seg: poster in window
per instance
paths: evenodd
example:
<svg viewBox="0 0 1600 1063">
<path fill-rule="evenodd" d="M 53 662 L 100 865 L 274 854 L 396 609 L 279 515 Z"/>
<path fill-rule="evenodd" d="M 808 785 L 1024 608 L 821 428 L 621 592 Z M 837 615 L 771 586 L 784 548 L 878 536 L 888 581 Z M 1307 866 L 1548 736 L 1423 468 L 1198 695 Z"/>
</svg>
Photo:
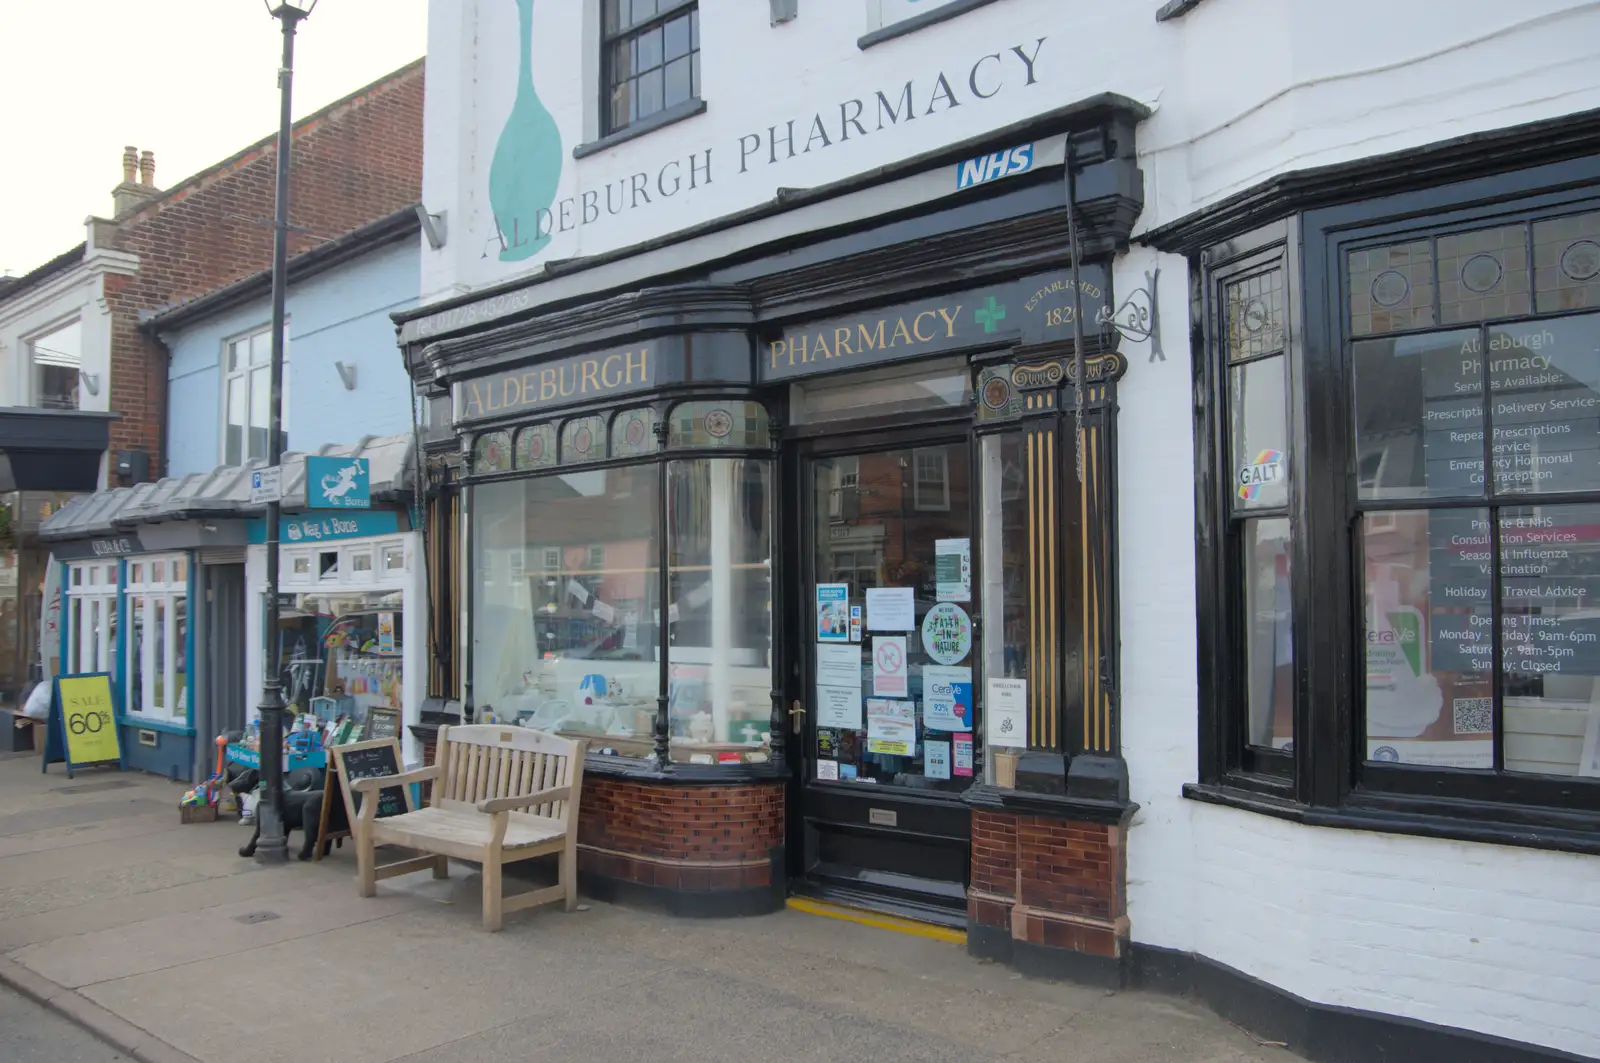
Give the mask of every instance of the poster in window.
<svg viewBox="0 0 1600 1063">
<path fill-rule="evenodd" d="M 969 731 L 973 728 L 973 700 L 972 671 L 970 667 L 948 667 L 927 665 L 922 670 L 924 705 L 924 726 L 929 730 L 954 732 Z"/>
<path fill-rule="evenodd" d="M 887 587 L 883 588 L 868 588 L 866 592 L 867 616 L 867 630 L 872 631 L 910 631 L 915 629 L 915 606 L 914 589 L 910 587 Z"/>
<path fill-rule="evenodd" d="M 875 636 L 872 644 L 873 662 L 873 694 L 879 697 L 905 697 L 908 693 L 907 659 L 906 636 Z"/>
<path fill-rule="evenodd" d="M 858 647 L 847 645 L 839 646 L 820 644 L 816 648 L 816 661 L 815 682 L 820 687 L 854 687 L 860 689 L 862 677 L 861 651 Z"/>
<path fill-rule="evenodd" d="M 868 753 L 910 756 L 915 755 L 916 745 L 915 702 L 902 700 L 870 699 L 866 702 Z"/>
<path fill-rule="evenodd" d="M 953 738 L 953 774 L 960 777 L 969 777 L 973 775 L 973 736 L 969 734 L 955 734 Z"/>
<path fill-rule="evenodd" d="M 1022 679 L 989 679 L 986 687 L 987 743 L 992 747 L 1025 747 L 1027 740 L 1026 714 L 1027 702 L 1027 681 Z"/>
<path fill-rule="evenodd" d="M 816 588 L 817 642 L 849 642 L 848 585 L 840 583 L 829 584 L 818 584 Z"/>
<path fill-rule="evenodd" d="M 924 775 L 930 779 L 947 780 L 951 778 L 950 743 L 943 741 L 930 741 L 924 743 Z"/>
<path fill-rule="evenodd" d="M 936 567 L 936 598 L 940 601 L 971 602 L 971 557 L 970 538 L 937 539 L 935 545 Z"/>
<path fill-rule="evenodd" d="M 377 619 L 378 627 L 378 652 L 385 654 L 391 654 L 395 652 L 395 628 L 393 612 L 380 612 Z"/>
<path fill-rule="evenodd" d="M 923 647 L 928 656 L 941 665 L 955 665 L 965 659 L 970 651 L 973 638 L 972 622 L 968 614 L 959 606 L 949 602 L 940 602 L 929 609 L 924 618 L 921 633 Z"/>
<path fill-rule="evenodd" d="M 849 686 L 817 686 L 817 722 L 819 727 L 858 730 L 862 727 L 862 695 L 860 683 Z"/>
</svg>

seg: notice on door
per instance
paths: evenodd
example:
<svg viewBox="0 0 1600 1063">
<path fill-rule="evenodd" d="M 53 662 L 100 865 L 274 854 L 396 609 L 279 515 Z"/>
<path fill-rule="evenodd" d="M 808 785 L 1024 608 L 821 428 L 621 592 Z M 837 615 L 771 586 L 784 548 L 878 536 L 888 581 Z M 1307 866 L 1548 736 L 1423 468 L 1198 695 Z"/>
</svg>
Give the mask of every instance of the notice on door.
<svg viewBox="0 0 1600 1063">
<path fill-rule="evenodd" d="M 860 730 L 862 726 L 862 694 L 859 682 L 852 686 L 817 686 L 817 722 L 819 727 Z"/>
<path fill-rule="evenodd" d="M 1026 708 L 1027 702 L 1027 681 L 1020 679 L 990 679 L 987 683 L 986 713 L 987 717 L 987 741 L 990 746 L 1025 747 L 1027 740 Z"/>
<path fill-rule="evenodd" d="M 878 697 L 906 697 L 909 691 L 907 672 L 907 640 L 905 636 L 874 636 L 872 641 L 873 659 L 873 694 Z"/>
<path fill-rule="evenodd" d="M 935 550 L 936 598 L 940 601 L 971 602 L 971 551 L 969 538 L 935 540 Z"/>
<path fill-rule="evenodd" d="M 973 705 L 972 672 L 970 667 L 940 667 L 925 665 L 922 670 L 924 717 L 924 724 L 927 729 L 953 732 L 970 731 L 973 726 Z"/>
<path fill-rule="evenodd" d="M 816 684 L 820 687 L 854 687 L 859 691 L 862 684 L 861 649 L 857 646 L 848 644 L 840 645 L 818 644 L 816 648 Z"/>
<path fill-rule="evenodd" d="M 869 588 L 866 592 L 867 614 L 867 627 L 869 631 L 911 631 L 915 629 L 915 604 L 914 589 L 909 587 L 889 587 L 885 588 Z"/>
<path fill-rule="evenodd" d="M 924 774 L 926 778 L 933 779 L 947 780 L 951 778 L 950 742 L 929 740 L 924 744 Z"/>
<path fill-rule="evenodd" d="M 868 699 L 866 705 L 868 740 L 868 752 L 875 753 L 909 756 L 915 755 L 915 705 L 911 701 Z"/>
<path fill-rule="evenodd" d="M 848 642 L 849 635 L 848 584 L 818 584 L 816 588 L 817 642 Z"/>
</svg>

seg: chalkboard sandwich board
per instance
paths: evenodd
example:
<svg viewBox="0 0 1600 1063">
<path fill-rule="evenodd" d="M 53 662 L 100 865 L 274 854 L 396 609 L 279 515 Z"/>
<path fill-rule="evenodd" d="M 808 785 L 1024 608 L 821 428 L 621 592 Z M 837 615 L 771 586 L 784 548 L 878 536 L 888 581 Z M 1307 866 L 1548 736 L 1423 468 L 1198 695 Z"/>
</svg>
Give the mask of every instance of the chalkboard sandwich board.
<svg viewBox="0 0 1600 1063">
<path fill-rule="evenodd" d="M 367 710 L 363 736 L 363 740 L 394 739 L 400 738 L 400 710 L 374 707 Z"/>
<path fill-rule="evenodd" d="M 350 787 L 354 781 L 402 775 L 400 746 L 397 739 L 387 738 L 333 747 L 331 751 L 335 762 L 335 770 L 328 778 L 329 789 L 337 788 L 339 794 L 327 793 L 324 799 L 323 823 L 328 824 L 328 810 L 337 798 L 342 805 L 348 825 L 354 825 L 358 816 L 357 796 Z M 410 787 L 403 785 L 382 788 L 377 795 L 376 819 L 400 815 L 412 810 Z M 322 840 L 331 840 L 333 835 L 325 834 Z"/>
</svg>

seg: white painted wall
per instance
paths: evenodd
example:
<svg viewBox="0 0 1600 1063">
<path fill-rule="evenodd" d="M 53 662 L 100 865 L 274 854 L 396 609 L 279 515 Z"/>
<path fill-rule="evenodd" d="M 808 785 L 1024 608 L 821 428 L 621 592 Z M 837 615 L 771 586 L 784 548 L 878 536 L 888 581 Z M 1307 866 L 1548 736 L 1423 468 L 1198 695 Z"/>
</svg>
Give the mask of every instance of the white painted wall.
<svg viewBox="0 0 1600 1063">
<path fill-rule="evenodd" d="M 81 327 L 82 372 L 98 377 L 99 393 L 93 395 L 87 387 L 80 387 L 80 409 L 104 411 L 109 410 L 111 314 L 104 296 L 104 277 L 109 273 L 131 275 L 137 269 L 137 257 L 119 252 L 90 249 L 83 261 L 0 302 L 0 406 L 34 405 L 37 401 L 30 343 L 77 321 Z"/>
<path fill-rule="evenodd" d="M 810 0 L 791 24 L 768 26 L 767 5 L 739 0 L 701 0 L 705 114 L 578 161 L 570 149 L 596 129 L 594 2 L 536 0 L 534 81 L 563 135 L 560 203 L 641 172 L 654 182 L 666 164 L 711 150 L 712 184 L 556 233 L 538 257 L 512 264 L 484 252 L 495 232 L 485 199 L 489 161 L 514 92 L 516 19 L 512 0 L 435 0 L 431 10 L 424 199 L 430 211 L 451 211 L 450 244 L 422 254 L 424 302 L 528 274 L 549 260 L 616 250 L 770 200 L 778 187 L 812 187 L 928 151 L 1104 91 L 1122 92 L 1156 110 L 1138 131 L 1147 202 L 1140 229 L 1161 225 L 1278 174 L 1600 106 L 1600 3 L 1593 0 L 1343 0 L 1208 0 L 1178 22 L 1155 24 L 1156 0 L 1005 0 L 863 52 L 855 46 L 876 0 Z M 1124 749 L 1139 810 L 1129 839 L 1128 907 L 1135 941 L 1202 954 L 1313 1001 L 1385 1012 L 1600 1057 L 1600 864 L 1594 857 L 1310 827 L 1184 800 L 1180 788 L 1197 777 L 1192 414 L 1186 263 L 1137 248 L 1116 264 L 1116 291 L 1126 294 L 1158 263 L 1167 362 L 1148 363 L 1148 346 L 1130 344 L 1119 430 Z M 942 70 L 960 102 L 849 140 L 800 151 L 813 114 L 837 120 L 840 101 L 897 93 L 909 78 L 923 101 Z M 990 99 L 973 98 L 968 80 L 977 61 L 993 53 L 992 68 L 1006 80 Z M 796 118 L 797 156 L 770 163 L 768 129 Z M 1009 49 L 1039 41 L 1032 85 Z M 740 167 L 744 135 L 761 136 L 761 151 Z"/>
</svg>

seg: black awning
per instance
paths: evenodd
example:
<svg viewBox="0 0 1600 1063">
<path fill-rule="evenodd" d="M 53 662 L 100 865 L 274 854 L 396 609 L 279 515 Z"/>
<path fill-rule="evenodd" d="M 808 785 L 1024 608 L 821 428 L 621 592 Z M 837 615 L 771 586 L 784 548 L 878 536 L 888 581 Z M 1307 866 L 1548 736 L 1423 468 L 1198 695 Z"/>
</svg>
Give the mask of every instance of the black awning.
<svg viewBox="0 0 1600 1063">
<path fill-rule="evenodd" d="M 103 412 L 49 410 L 27 407 L 0 408 L 0 492 L 23 490 L 75 492 L 95 491 L 99 486 L 101 459 L 108 447 L 110 423 L 117 415 Z"/>
</svg>

